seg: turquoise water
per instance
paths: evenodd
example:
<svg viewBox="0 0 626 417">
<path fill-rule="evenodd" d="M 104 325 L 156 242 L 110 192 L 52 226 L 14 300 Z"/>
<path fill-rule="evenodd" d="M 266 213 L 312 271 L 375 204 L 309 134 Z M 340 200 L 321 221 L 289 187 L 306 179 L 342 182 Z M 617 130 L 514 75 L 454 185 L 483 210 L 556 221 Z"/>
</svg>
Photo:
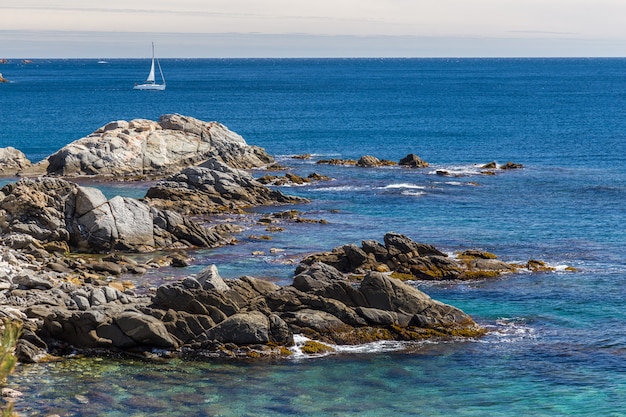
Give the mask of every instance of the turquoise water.
<svg viewBox="0 0 626 417">
<path fill-rule="evenodd" d="M 226 278 L 252 274 L 288 285 L 297 261 L 305 254 L 367 239 L 381 240 L 385 232 L 396 231 L 451 252 L 473 248 L 492 251 L 508 262 L 539 258 L 560 269 L 554 273 L 510 275 L 487 281 L 414 284 L 435 298 L 460 307 L 491 331 L 480 340 L 387 347 L 374 345 L 321 358 L 299 357 L 271 362 L 151 362 L 76 359 L 61 363 L 19 367 L 9 384 L 26 395 L 15 407 L 26 415 L 164 415 L 235 416 L 532 415 L 624 415 L 626 375 L 626 324 L 624 280 L 626 276 L 626 118 L 626 59 L 437 59 L 251 60 L 162 60 L 169 88 L 161 93 L 131 91 L 133 83 L 144 78 L 145 61 L 113 60 L 106 66 L 93 61 L 59 60 L 1 66 L 1 72 L 14 83 L 0 86 L 0 127 L 0 146 L 16 146 L 36 161 L 114 119 L 158 118 L 160 114 L 175 112 L 207 120 L 218 120 L 244 136 L 249 143 L 263 147 L 298 174 L 322 173 L 336 180 L 281 190 L 313 199 L 299 208 L 307 218 L 328 220 L 328 224 L 286 224 L 284 233 L 269 233 L 251 221 L 237 246 L 194 252 L 195 266 L 138 277 L 138 288 L 150 287 L 215 262 Z M 368 154 L 397 161 L 411 151 L 432 164 L 422 171 L 397 168 L 365 169 L 314 164 L 320 157 L 356 158 Z M 479 166 L 492 161 L 524 163 L 525 169 L 482 176 Z M 108 194 L 142 195 L 141 187 L 101 185 Z M 289 155 L 314 153 L 311 161 L 293 160 Z M 270 234 L 272 241 L 258 241 L 247 236 Z M 577 267 L 577 273 L 561 271 L 565 265 Z M 452 176 L 437 176 L 436 170 L 447 170 Z M 259 208 L 256 215 L 278 209 Z"/>
</svg>

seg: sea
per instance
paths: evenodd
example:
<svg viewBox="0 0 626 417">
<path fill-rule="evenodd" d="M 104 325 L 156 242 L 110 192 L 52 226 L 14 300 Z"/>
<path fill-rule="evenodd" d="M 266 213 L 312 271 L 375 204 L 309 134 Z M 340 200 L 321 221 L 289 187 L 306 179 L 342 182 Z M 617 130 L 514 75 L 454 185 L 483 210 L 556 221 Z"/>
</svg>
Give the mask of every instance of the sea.
<svg viewBox="0 0 626 417">
<path fill-rule="evenodd" d="M 292 173 L 304 176 L 314 172 L 333 178 L 300 186 L 278 187 L 282 192 L 308 198 L 311 202 L 294 206 L 257 208 L 247 216 L 215 219 L 245 223 L 237 245 L 190 252 L 194 263 L 185 269 L 165 269 L 136 278 L 138 291 L 177 279 L 215 263 L 225 279 L 252 275 L 288 286 L 299 260 L 308 254 L 367 239 L 382 240 L 386 232 L 401 233 L 451 254 L 472 248 L 489 251 L 508 263 L 539 259 L 556 268 L 554 272 L 532 273 L 525 271 L 482 280 L 410 283 L 434 298 L 461 308 L 490 332 L 477 339 L 439 340 L 411 344 L 383 343 L 339 348 L 326 356 L 306 356 L 296 348 L 289 358 L 266 360 L 159 360 L 72 357 L 58 362 L 17 366 L 7 385 L 23 393 L 14 410 L 25 416 L 544 416 L 626 416 L 626 59 L 384 59 L 161 59 L 168 89 L 158 92 L 131 89 L 148 75 L 147 60 L 13 60 L 0 68 L 10 83 L 0 85 L 0 147 L 14 146 L 36 162 L 113 120 L 157 119 L 163 114 L 178 113 L 207 121 L 217 121 L 243 136 L 249 144 L 263 147 Z M 412 152 L 431 164 L 426 168 L 366 168 L 317 164 L 325 158 L 357 159 L 367 154 L 396 162 Z M 296 208 L 310 223 L 284 223 L 285 231 L 268 232 L 254 220 L 267 214 Z M 118 194 L 142 198 L 146 184 L 97 183 L 109 197 Z M 523 168 L 486 175 L 481 167 L 490 162 L 523 164 Z M 292 157 L 310 153 L 310 160 Z"/>
</svg>

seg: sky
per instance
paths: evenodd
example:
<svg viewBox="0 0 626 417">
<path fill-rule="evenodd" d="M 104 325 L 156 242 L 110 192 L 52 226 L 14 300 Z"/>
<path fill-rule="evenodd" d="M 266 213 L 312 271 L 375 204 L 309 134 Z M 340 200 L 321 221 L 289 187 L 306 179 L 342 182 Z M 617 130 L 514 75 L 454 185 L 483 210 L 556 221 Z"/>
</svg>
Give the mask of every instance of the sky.
<svg viewBox="0 0 626 417">
<path fill-rule="evenodd" d="M 0 0 L 0 58 L 142 58 L 150 54 L 150 42 L 155 41 L 158 56 L 187 58 L 274 57 L 553 57 L 626 57 L 626 0 L 149 0 Z"/>
</svg>

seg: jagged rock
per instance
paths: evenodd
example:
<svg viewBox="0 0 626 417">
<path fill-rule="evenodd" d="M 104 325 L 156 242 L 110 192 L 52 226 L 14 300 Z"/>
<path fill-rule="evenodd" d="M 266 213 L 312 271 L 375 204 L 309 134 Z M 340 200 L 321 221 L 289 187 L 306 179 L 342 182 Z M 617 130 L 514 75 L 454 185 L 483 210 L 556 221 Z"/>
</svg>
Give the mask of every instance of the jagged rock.
<svg viewBox="0 0 626 417">
<path fill-rule="evenodd" d="M 523 165 L 518 163 L 508 162 L 505 164 L 500 166 L 500 169 L 506 170 L 515 169 L 519 169 L 523 168 Z"/>
<path fill-rule="evenodd" d="M 28 289 L 49 289 L 53 287 L 53 284 L 47 276 L 24 272 L 18 275 L 13 278 L 13 283 L 21 288 Z"/>
<path fill-rule="evenodd" d="M 134 341 L 137 345 L 141 345 L 164 348 L 173 348 L 177 347 L 177 343 L 170 336 L 162 322 L 155 318 L 138 312 L 125 311 L 114 318 L 115 324 L 121 329 L 123 333 Z M 113 345 L 116 346 L 116 341 L 113 339 Z"/>
<path fill-rule="evenodd" d="M 230 234 L 219 228 L 208 228 L 174 212 L 159 209 L 139 200 L 119 196 L 107 201 L 102 192 L 93 188 L 85 187 L 57 178 L 40 178 L 36 179 L 23 179 L 2 188 L 0 195 L 0 230 L 3 234 L 13 236 L 11 242 L 5 239 L 6 243 L 40 257 L 46 257 L 46 250 L 65 252 L 70 249 L 83 252 L 108 252 L 113 249 L 128 251 L 148 251 L 160 248 L 189 247 L 213 247 L 230 242 Z"/>
<path fill-rule="evenodd" d="M 211 160 L 199 167 L 187 168 L 163 181 L 159 182 L 148 190 L 146 197 L 152 206 L 164 209 L 174 209 L 178 212 L 185 214 L 212 214 L 232 211 L 236 212 L 244 208 L 261 205 L 286 204 L 300 203 L 308 200 L 302 198 L 288 196 L 276 190 L 271 190 L 257 181 L 247 172 L 229 167 L 225 164 L 215 160 Z"/>
<path fill-rule="evenodd" d="M 219 292 L 224 292 L 229 290 L 230 288 L 224 281 L 220 275 L 216 266 L 217 265 L 212 264 L 204 269 L 198 274 L 197 279 L 198 283 L 205 289 L 209 290 L 211 289 L 215 290 Z"/>
<path fill-rule="evenodd" d="M 357 160 L 347 159 L 341 159 L 333 158 L 329 160 L 319 160 L 315 163 L 317 164 L 321 164 L 336 165 L 355 166 L 357 164 Z"/>
<path fill-rule="evenodd" d="M 396 233 L 387 233 L 384 237 L 384 245 L 376 241 L 370 240 L 364 240 L 360 248 L 355 245 L 345 245 L 335 248 L 330 252 L 323 252 L 310 255 L 304 258 L 301 263 L 295 270 L 298 275 L 309 266 L 318 263 L 324 263 L 344 273 L 363 274 L 369 271 L 386 272 L 392 272 L 393 276 L 404 279 L 439 280 L 464 279 L 491 278 L 507 272 L 513 272 L 521 266 L 497 260 L 495 255 L 484 252 L 471 250 L 460 253 L 458 258 L 453 258 L 431 245 L 416 242 L 404 235 Z M 534 270 L 529 265 L 527 269 Z"/>
<path fill-rule="evenodd" d="M 455 308 L 430 299 L 426 294 L 402 282 L 374 272 L 367 275 L 358 287 L 337 270 L 322 264 L 316 264 L 295 276 L 293 286 L 280 287 L 270 282 L 251 277 L 230 280 L 218 291 L 214 286 L 202 285 L 193 277 L 159 287 L 153 296 L 128 295 L 109 287 L 77 286 L 68 283 L 46 290 L 11 290 L 4 303 L 12 308 L 24 310 L 37 330 L 20 344 L 24 360 L 37 361 L 45 350 L 84 349 L 142 350 L 163 349 L 174 352 L 178 349 L 210 348 L 215 352 L 231 351 L 226 345 L 249 346 L 272 350 L 271 346 L 292 346 L 294 332 L 303 333 L 318 340 L 335 343 L 361 343 L 373 340 L 399 338 L 406 340 L 425 337 L 463 334 L 475 336 L 483 332 L 466 314 Z M 210 268 L 211 276 L 218 273 L 214 268 Z"/>
<path fill-rule="evenodd" d="M 7 147 L 5 148 L 0 148 L 0 175 L 5 176 L 13 175 L 31 166 L 32 164 L 22 152 L 12 147 Z M 2 82 L 2 77 L 0 73 L 0 82 Z"/>
<path fill-rule="evenodd" d="M 236 314 L 226 319 L 211 329 L 207 333 L 207 337 L 212 340 L 216 340 L 223 343 L 234 343 L 239 345 L 256 344 L 264 344 L 270 342 L 270 320 L 262 312 L 253 312 Z"/>
<path fill-rule="evenodd" d="M 396 165 L 396 163 L 392 161 L 386 160 L 381 160 L 375 156 L 367 155 L 362 157 L 356 162 L 356 166 L 363 167 L 372 167 L 389 166 Z"/>
<path fill-rule="evenodd" d="M 448 328 L 459 327 L 473 322 L 471 318 L 460 310 L 432 299 L 423 292 L 400 281 L 388 277 L 380 273 L 372 272 L 367 275 L 361 284 L 360 289 L 367 301 L 369 306 L 380 310 L 389 311 L 410 316 L 413 316 L 412 323 L 421 327 L 441 327 Z"/>
<path fill-rule="evenodd" d="M 403 166 L 407 166 L 413 168 L 424 168 L 429 166 L 428 162 L 424 161 L 418 156 L 414 154 L 409 154 L 403 158 L 399 161 L 399 165 Z"/>
<path fill-rule="evenodd" d="M 29 329 L 23 329 L 15 347 L 15 354 L 19 362 L 24 363 L 37 363 L 49 357 L 48 350 L 48 345 Z"/>
<path fill-rule="evenodd" d="M 199 164 L 209 159 L 216 159 L 236 168 L 247 168 L 260 167 L 273 162 L 273 158 L 260 148 L 247 145 L 244 139 L 218 122 L 204 122 L 197 119 L 176 114 L 162 115 L 158 122 L 141 119 L 111 122 L 89 135 L 66 146 L 47 158 L 47 171 L 49 175 L 70 176 L 90 175 L 123 177 L 143 175 L 162 176 L 174 173 L 185 167 Z"/>
</svg>

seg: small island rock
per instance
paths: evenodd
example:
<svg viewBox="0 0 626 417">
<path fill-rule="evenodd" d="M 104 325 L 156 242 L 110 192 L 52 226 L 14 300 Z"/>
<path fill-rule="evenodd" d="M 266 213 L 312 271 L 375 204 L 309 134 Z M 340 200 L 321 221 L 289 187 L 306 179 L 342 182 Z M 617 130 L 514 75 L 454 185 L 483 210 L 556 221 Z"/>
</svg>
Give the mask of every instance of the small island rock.
<svg viewBox="0 0 626 417">
<path fill-rule="evenodd" d="M 407 166 L 413 168 L 425 168 L 429 166 L 428 162 L 427 162 L 423 160 L 418 156 L 414 154 L 409 154 L 403 158 L 399 161 L 399 165 L 403 166 Z"/>
</svg>

